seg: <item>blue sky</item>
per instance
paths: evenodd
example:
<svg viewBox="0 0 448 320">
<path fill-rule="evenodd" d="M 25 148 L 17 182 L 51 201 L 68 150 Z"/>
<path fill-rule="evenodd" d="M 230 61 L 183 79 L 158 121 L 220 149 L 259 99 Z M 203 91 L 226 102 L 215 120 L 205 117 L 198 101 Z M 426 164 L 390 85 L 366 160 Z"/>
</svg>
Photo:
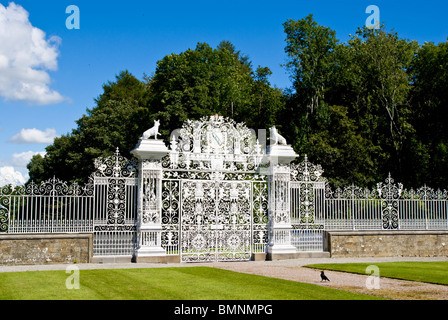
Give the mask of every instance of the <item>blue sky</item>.
<svg viewBox="0 0 448 320">
<path fill-rule="evenodd" d="M 445 42 L 448 36 L 448 24 L 446 20 L 448 5 L 446 1 L 378 1 L 374 0 L 318 1 L 243 1 L 150 1 L 128 1 L 24 0 L 8 1 L 0 0 L 0 185 L 6 181 L 19 181 L 27 177 L 26 162 L 33 153 L 42 152 L 55 136 L 69 133 L 76 125 L 75 121 L 95 105 L 93 99 L 102 92 L 102 83 L 115 80 L 115 75 L 126 69 L 139 78 L 155 71 L 156 62 L 171 53 L 179 53 L 195 46 L 199 42 L 206 42 L 214 47 L 222 40 L 229 40 L 243 53 L 248 55 L 254 66 L 269 66 L 273 72 L 270 82 L 283 89 L 291 85 L 288 75 L 281 64 L 285 62 L 283 23 L 288 19 L 300 19 L 312 12 L 318 23 L 329 27 L 337 32 L 337 38 L 343 42 L 361 26 L 369 15 L 365 11 L 368 5 L 378 5 L 381 19 L 389 29 L 394 29 L 401 37 L 419 41 Z M 80 30 L 66 28 L 66 20 L 69 16 L 65 9 L 72 4 L 78 6 L 80 13 Z M 32 42 L 27 44 L 24 38 Z"/>
</svg>

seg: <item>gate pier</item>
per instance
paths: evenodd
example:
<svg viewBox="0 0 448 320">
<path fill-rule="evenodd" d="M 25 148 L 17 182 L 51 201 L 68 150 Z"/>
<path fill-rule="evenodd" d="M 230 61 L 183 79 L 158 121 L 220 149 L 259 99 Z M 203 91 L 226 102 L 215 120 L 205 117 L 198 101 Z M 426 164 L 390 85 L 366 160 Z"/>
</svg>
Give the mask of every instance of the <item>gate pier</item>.
<svg viewBox="0 0 448 320">
<path fill-rule="evenodd" d="M 166 255 L 166 251 L 162 246 L 161 234 L 162 230 L 161 204 L 162 182 L 162 170 L 161 159 L 168 154 L 168 149 L 165 145 L 162 140 L 152 139 L 141 137 L 135 149 L 130 152 L 139 160 L 138 193 L 137 235 L 137 240 L 135 254 L 135 260 L 150 262 L 162 262 Z"/>
<path fill-rule="evenodd" d="M 270 236 L 269 243 L 267 247 L 267 260 L 286 259 L 295 257 L 297 251 L 296 247 L 292 245 L 291 236 L 292 227 L 290 210 L 291 206 L 290 187 L 291 174 L 290 169 L 290 163 L 298 156 L 294 151 L 290 145 L 286 145 L 286 140 L 285 145 L 273 144 L 268 146 L 266 152 L 270 165 L 268 174 L 269 198 L 269 222 Z"/>
</svg>

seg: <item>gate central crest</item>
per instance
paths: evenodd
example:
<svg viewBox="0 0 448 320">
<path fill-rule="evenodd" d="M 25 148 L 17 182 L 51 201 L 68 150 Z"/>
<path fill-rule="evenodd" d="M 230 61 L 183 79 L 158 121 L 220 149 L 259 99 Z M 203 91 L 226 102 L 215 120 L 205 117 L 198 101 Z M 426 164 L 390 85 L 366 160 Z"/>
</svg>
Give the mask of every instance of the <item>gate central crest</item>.
<svg viewBox="0 0 448 320">
<path fill-rule="evenodd" d="M 263 156 L 261 146 L 257 140 L 254 132 L 241 123 L 237 124 L 231 119 L 216 115 L 217 116 L 205 117 L 199 120 L 187 120 L 181 129 L 175 131 L 171 138 L 170 145 L 170 158 L 171 168 L 183 168 L 190 169 L 191 165 L 195 165 L 201 170 L 211 171 L 215 172 L 220 171 L 244 171 L 248 170 L 253 171 L 260 165 Z"/>
</svg>

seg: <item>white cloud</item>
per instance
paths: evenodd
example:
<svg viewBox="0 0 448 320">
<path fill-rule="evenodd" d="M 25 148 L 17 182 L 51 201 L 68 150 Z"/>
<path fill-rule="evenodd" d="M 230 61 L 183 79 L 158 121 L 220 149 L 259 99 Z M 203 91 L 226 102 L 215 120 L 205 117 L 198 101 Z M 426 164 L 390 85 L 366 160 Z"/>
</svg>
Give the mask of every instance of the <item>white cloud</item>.
<svg viewBox="0 0 448 320">
<path fill-rule="evenodd" d="M 53 143 L 55 137 L 57 137 L 55 129 L 49 128 L 45 129 L 45 131 L 42 131 L 35 128 L 30 129 L 26 129 L 22 128 L 20 132 L 9 139 L 8 141 L 13 143 L 22 144 L 30 144 Z"/>
<path fill-rule="evenodd" d="M 28 177 L 25 177 L 20 171 L 16 171 L 13 166 L 6 166 L 4 167 L 0 167 L 0 186 L 5 186 L 3 185 L 11 184 L 15 186 L 20 185 L 22 185 L 27 181 Z"/>
<path fill-rule="evenodd" d="M 31 159 L 34 155 L 39 154 L 42 156 L 45 156 L 46 152 L 25 151 L 20 153 L 15 153 L 9 158 L 0 159 L 0 186 L 8 184 L 19 185 L 23 185 L 29 178 L 28 172 L 26 168 Z"/>
<path fill-rule="evenodd" d="M 32 26 L 28 18 L 29 14 L 24 8 L 14 3 L 10 3 L 7 8 L 0 3 L 0 95 L 9 100 L 18 100 L 40 105 L 59 103 L 65 99 L 61 94 L 49 87 L 51 80 L 47 70 L 57 70 L 57 58 L 59 54 L 58 47 L 62 39 L 56 36 L 50 37 L 47 41 L 45 32 L 37 28 Z"/>
<path fill-rule="evenodd" d="M 30 161 L 33 156 L 37 154 L 39 154 L 43 157 L 45 156 L 46 152 L 41 152 L 25 151 L 27 152 L 18 153 L 14 153 L 9 161 L 9 163 L 15 167 L 18 167 L 25 168 Z"/>
</svg>

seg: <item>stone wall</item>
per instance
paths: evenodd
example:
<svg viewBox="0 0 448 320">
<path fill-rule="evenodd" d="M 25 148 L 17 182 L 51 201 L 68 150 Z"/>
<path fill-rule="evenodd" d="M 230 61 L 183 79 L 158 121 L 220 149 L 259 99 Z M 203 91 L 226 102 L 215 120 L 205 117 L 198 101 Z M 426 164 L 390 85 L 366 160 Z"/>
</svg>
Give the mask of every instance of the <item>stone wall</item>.
<svg viewBox="0 0 448 320">
<path fill-rule="evenodd" d="M 21 265 L 44 264 L 69 263 L 90 263 L 93 253 L 93 234 L 89 233 L 84 233 L 80 234 L 0 234 L 0 265 Z"/>
<path fill-rule="evenodd" d="M 383 231 L 333 231 L 327 232 L 326 238 L 328 251 L 330 252 L 331 257 L 448 257 L 448 231 L 406 231 L 402 230 L 396 231 L 391 231 L 385 230 Z"/>
</svg>

